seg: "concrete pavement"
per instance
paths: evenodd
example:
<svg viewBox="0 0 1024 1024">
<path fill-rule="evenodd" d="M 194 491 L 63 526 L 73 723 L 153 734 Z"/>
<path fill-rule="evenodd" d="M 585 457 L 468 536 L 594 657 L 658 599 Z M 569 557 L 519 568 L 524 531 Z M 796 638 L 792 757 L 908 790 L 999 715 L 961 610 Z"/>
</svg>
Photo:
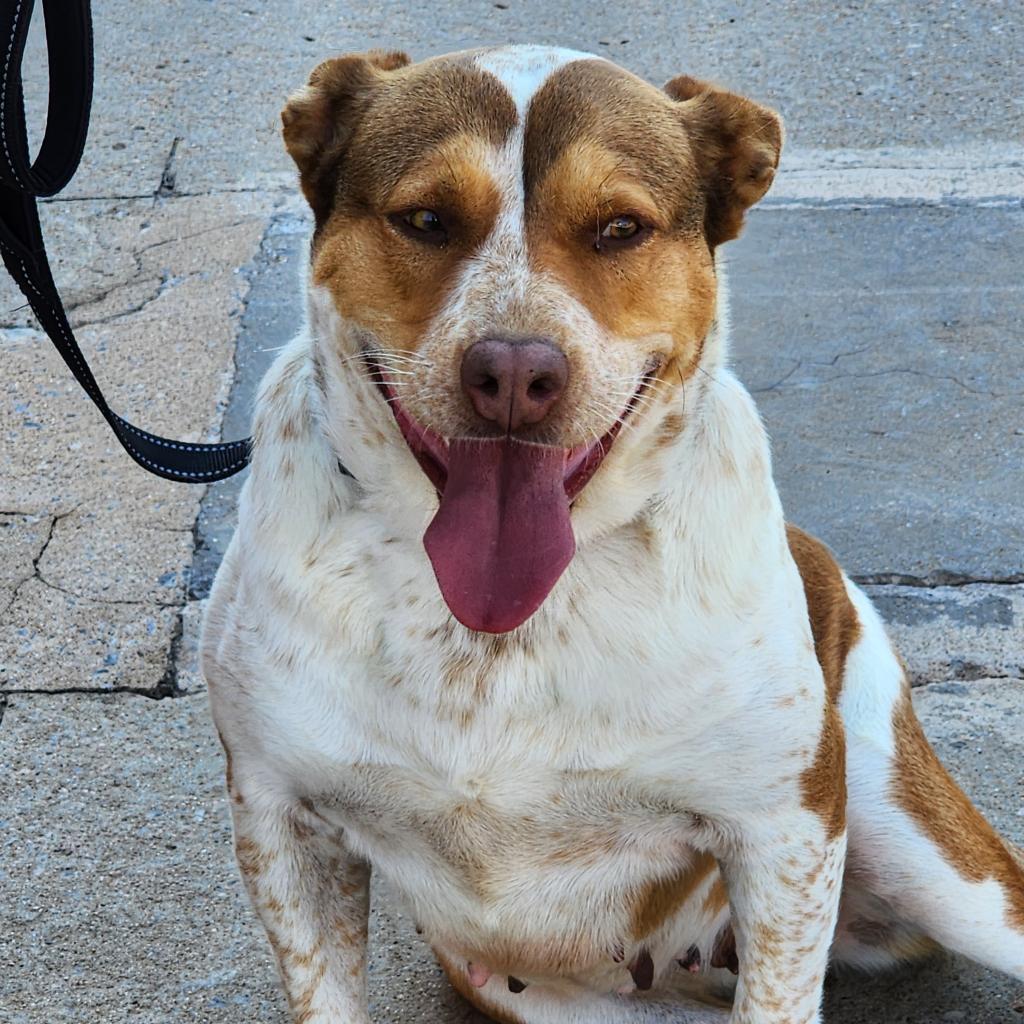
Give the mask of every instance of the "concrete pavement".
<svg viewBox="0 0 1024 1024">
<path fill-rule="evenodd" d="M 369 10 L 276 2 L 97 2 L 97 89 L 93 126 L 82 170 L 66 194 L 43 210 L 58 281 L 113 405 L 145 426 L 189 439 L 244 434 L 254 380 L 296 326 L 306 219 L 275 129 L 282 100 L 324 55 L 376 45 L 405 46 L 416 56 L 505 39 L 553 42 L 604 53 L 658 82 L 682 71 L 714 78 L 776 105 L 788 120 L 789 145 L 776 189 L 729 252 L 736 369 L 756 394 L 773 439 L 777 475 L 789 515 L 830 542 L 884 610 L 911 670 L 925 724 L 954 772 L 1005 833 L 1023 841 L 1020 723 L 1024 722 L 1024 345 L 1019 267 L 1024 257 L 1024 111 L 1020 91 L 1008 87 L 1024 15 L 1021 3 L 879 5 L 694 3 L 681 10 L 659 6 L 454 2 L 429 12 L 390 0 Z M 0 1024 L 60 1021 L 285 1021 L 269 958 L 231 865 L 217 751 L 190 653 L 203 597 L 231 528 L 236 482 L 192 490 L 143 475 L 120 451 L 4 280 L 0 285 L 3 396 L 0 412 L 0 668 Z M 954 958 L 871 984 L 839 979 L 828 994 L 829 1024 L 1018 1020 L 1024 988 Z M 381 1022 L 476 1020 L 443 983 L 383 893 L 379 894 L 373 954 L 374 1017 Z"/>
</svg>

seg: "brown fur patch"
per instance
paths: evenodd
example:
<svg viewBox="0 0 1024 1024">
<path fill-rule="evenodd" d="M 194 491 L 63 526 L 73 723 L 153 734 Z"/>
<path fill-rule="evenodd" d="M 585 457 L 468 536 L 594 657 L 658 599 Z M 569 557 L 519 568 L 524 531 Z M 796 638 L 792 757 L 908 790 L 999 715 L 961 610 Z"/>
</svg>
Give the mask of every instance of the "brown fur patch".
<svg viewBox="0 0 1024 1024">
<path fill-rule="evenodd" d="M 371 51 L 364 54 L 352 54 L 324 61 L 311 73 L 308 85 L 291 97 L 281 114 L 285 145 L 300 171 L 300 184 L 320 226 L 329 215 L 337 185 L 338 164 L 350 140 L 356 124 L 364 112 L 375 89 L 384 81 L 387 74 L 409 64 L 409 57 L 399 52 Z"/>
<path fill-rule="evenodd" d="M 893 726 L 896 748 L 891 785 L 892 797 L 941 852 L 944 858 L 964 880 L 978 883 L 994 878 L 1001 887 L 1007 901 L 1006 920 L 1009 927 L 1024 933 L 1024 873 L 1017 852 L 1007 845 L 957 785 L 932 749 L 914 712 L 908 685 L 904 682 L 904 692 L 894 709 Z"/>
<path fill-rule="evenodd" d="M 813 762 L 801 773 L 800 781 L 803 806 L 821 818 L 825 826 L 827 841 L 832 842 L 842 835 L 846 826 L 846 805 L 847 793 L 845 765 L 845 735 L 839 713 L 833 705 L 827 705 L 825 709 L 824 722 Z"/>
<path fill-rule="evenodd" d="M 389 348 L 414 352 L 420 343 L 426 325 L 447 297 L 460 266 L 490 233 L 499 212 L 500 200 L 496 185 L 484 168 L 486 142 L 471 133 L 449 137 L 387 193 L 357 201 L 344 195 L 321 234 L 313 265 L 313 281 L 330 289 L 340 314 L 388 341 Z M 447 242 L 441 249 L 405 235 L 390 218 L 416 208 L 434 209 L 451 228 Z"/>
<path fill-rule="evenodd" d="M 524 175 L 528 198 L 537 184 L 550 175 L 580 138 L 595 140 L 631 178 L 645 184 L 674 225 L 700 229 L 709 248 L 738 236 L 746 209 L 764 197 L 773 180 L 781 152 L 783 138 L 782 121 L 776 113 L 748 99 L 685 75 L 671 79 L 663 92 L 607 61 L 575 61 L 553 74 L 530 103 Z"/>
<path fill-rule="evenodd" d="M 559 279 L 609 332 L 623 338 L 668 334 L 672 337 L 674 366 L 663 366 L 661 376 L 672 381 L 689 374 L 714 316 L 715 286 L 713 263 L 702 233 L 703 197 L 698 166 L 685 128 L 667 95 L 618 67 L 602 61 L 578 61 L 555 72 L 533 98 L 528 113 L 524 151 L 527 228 L 531 262 Z M 618 214 L 630 214 L 654 230 L 639 244 L 623 248 L 596 247 L 603 223 Z"/>
<path fill-rule="evenodd" d="M 787 537 L 790 550 L 802 578 L 816 654 L 822 669 L 830 702 L 835 704 L 841 692 L 847 655 L 861 635 L 861 626 L 855 609 L 848 595 L 840 568 L 829 550 L 823 543 L 793 525 L 786 525 Z"/>
<path fill-rule="evenodd" d="M 236 858 L 243 875 L 250 879 L 256 878 L 263 874 L 266 869 L 274 858 L 272 851 L 264 849 L 250 837 L 243 835 L 237 835 L 235 841 Z"/>
<path fill-rule="evenodd" d="M 652 934 L 671 917 L 678 912 L 716 865 L 714 858 L 708 853 L 694 854 L 692 862 L 665 877 L 653 880 L 642 888 L 632 908 L 630 931 L 635 939 L 641 939 Z"/>
<path fill-rule="evenodd" d="M 699 169 L 684 125 L 678 117 L 675 104 L 661 91 L 619 67 L 603 60 L 572 62 L 551 75 L 531 101 L 527 116 L 524 150 L 524 181 L 529 209 L 533 209 L 545 183 L 567 170 L 566 156 L 582 143 L 590 143 L 593 152 L 610 154 L 623 179 L 647 194 L 668 222 L 699 230 L 702 217 Z"/>
<path fill-rule="evenodd" d="M 550 835 L 546 837 L 546 843 L 549 847 L 544 854 L 543 861 L 544 865 L 558 865 L 571 864 L 581 866 L 591 866 L 605 862 L 614 853 L 619 849 L 620 839 L 613 831 L 596 827 L 581 828 L 575 823 L 570 827 L 552 829 Z M 560 804 L 562 799 L 561 795 L 556 793 L 552 802 Z"/>
<path fill-rule="evenodd" d="M 728 904 L 728 894 L 723 878 L 719 875 L 709 888 L 704 900 L 703 907 L 704 913 L 714 919 Z"/>
<path fill-rule="evenodd" d="M 678 76 L 666 84 L 665 91 L 678 102 L 678 109 L 691 136 L 703 178 L 706 196 L 705 215 L 705 235 L 712 248 L 737 236 L 740 232 L 746 210 L 764 196 L 773 182 L 783 143 L 782 121 L 775 112 L 748 99 L 687 76 Z"/>
<path fill-rule="evenodd" d="M 492 77 L 461 58 L 440 58 L 410 66 L 404 54 L 376 52 L 339 57 L 325 62 L 312 72 L 309 84 L 290 99 L 282 114 L 286 147 L 299 168 L 303 191 L 315 213 L 318 229 L 324 225 L 336 204 L 363 210 L 376 209 L 402 178 L 451 137 L 466 134 L 500 144 L 516 122 L 515 106 L 506 90 Z"/>
<path fill-rule="evenodd" d="M 223 735 L 219 729 L 217 729 L 217 735 L 225 755 L 225 774 L 226 788 L 230 798 L 235 804 L 240 805 L 244 804 L 244 798 L 235 784 L 232 755 L 230 749 L 226 743 Z"/>
<path fill-rule="evenodd" d="M 800 776 L 803 805 L 823 819 L 829 842 L 841 835 L 845 827 L 846 796 L 845 735 L 836 705 L 841 691 L 847 656 L 861 634 L 860 622 L 846 589 L 841 571 L 831 553 L 821 542 L 794 526 L 787 525 L 787 537 L 790 550 L 802 578 L 816 654 L 824 677 L 827 696 L 819 742 L 814 760 Z"/>
</svg>

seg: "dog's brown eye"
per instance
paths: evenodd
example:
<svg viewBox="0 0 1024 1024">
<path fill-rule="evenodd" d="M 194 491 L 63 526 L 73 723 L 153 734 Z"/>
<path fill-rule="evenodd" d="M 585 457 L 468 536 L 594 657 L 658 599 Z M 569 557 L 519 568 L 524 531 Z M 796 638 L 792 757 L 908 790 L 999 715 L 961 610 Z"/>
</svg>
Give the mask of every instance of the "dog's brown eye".
<svg viewBox="0 0 1024 1024">
<path fill-rule="evenodd" d="M 405 215 L 404 222 L 417 231 L 427 233 L 444 232 L 444 226 L 438 214 L 432 210 L 424 209 L 418 209 Z"/>
<path fill-rule="evenodd" d="M 635 236 L 640 231 L 640 224 L 634 217 L 623 215 L 613 218 L 605 224 L 601 232 L 602 238 L 613 240 L 626 240 Z"/>
<path fill-rule="evenodd" d="M 442 249 L 449 241 L 449 227 L 436 211 L 425 208 L 417 208 L 408 211 L 391 214 L 389 218 L 392 224 L 410 238 Z"/>
<path fill-rule="evenodd" d="M 627 214 L 619 214 L 606 221 L 601 225 L 599 233 L 594 242 L 594 248 L 599 252 L 606 249 L 627 248 L 640 243 L 651 234 L 650 228 L 634 216 Z"/>
</svg>

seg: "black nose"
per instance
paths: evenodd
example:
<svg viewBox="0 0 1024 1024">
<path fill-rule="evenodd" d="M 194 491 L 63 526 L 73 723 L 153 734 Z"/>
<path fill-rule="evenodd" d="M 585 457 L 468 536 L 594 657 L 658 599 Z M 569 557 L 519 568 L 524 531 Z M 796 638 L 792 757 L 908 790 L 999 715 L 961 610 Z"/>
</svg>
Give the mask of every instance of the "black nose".
<svg viewBox="0 0 1024 1024">
<path fill-rule="evenodd" d="M 523 426 L 539 423 L 548 415 L 564 393 L 568 378 L 568 364 L 564 353 L 551 342 L 531 339 L 506 340 L 486 339 L 472 344 L 464 354 L 461 367 L 462 388 L 480 417 L 501 427 L 508 432 L 513 432 Z"/>
</svg>

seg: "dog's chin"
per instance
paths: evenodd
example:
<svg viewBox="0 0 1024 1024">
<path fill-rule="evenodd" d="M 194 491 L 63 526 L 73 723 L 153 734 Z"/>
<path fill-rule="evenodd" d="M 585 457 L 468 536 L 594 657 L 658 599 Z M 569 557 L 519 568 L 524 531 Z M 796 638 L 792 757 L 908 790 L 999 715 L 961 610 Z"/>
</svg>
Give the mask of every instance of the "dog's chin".
<svg viewBox="0 0 1024 1024">
<path fill-rule="evenodd" d="M 571 504 L 602 465 L 626 421 L 640 401 L 647 384 L 646 374 L 624 411 L 596 442 L 566 448 L 523 441 L 511 436 L 446 439 L 418 422 L 403 406 L 398 394 L 370 361 L 375 383 L 392 411 L 407 446 L 439 494 L 439 508 L 423 538 L 443 597 L 455 618 L 472 631 L 504 634 L 523 624 L 539 608 L 572 559 L 576 549 L 571 520 Z"/>
</svg>

